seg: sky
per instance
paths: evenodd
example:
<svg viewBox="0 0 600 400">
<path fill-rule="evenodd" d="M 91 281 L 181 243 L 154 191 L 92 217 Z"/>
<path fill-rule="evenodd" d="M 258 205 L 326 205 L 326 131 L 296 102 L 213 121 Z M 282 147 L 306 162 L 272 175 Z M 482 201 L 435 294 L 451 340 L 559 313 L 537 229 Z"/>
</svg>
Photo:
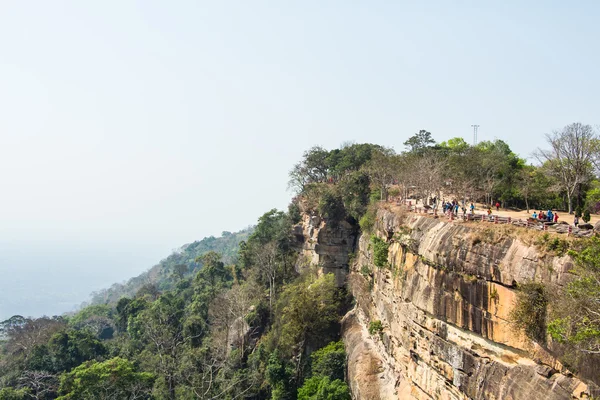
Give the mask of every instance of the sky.
<svg viewBox="0 0 600 400">
<path fill-rule="evenodd" d="M 285 208 L 292 194 L 287 189 L 287 173 L 312 145 L 334 148 L 345 142 L 371 142 L 403 150 L 402 142 L 421 129 L 429 130 L 438 142 L 457 136 L 473 141 L 472 124 L 479 124 L 479 140 L 503 139 L 524 158 L 544 142 L 544 135 L 573 122 L 600 125 L 600 47 L 599 1 L 490 1 L 182 1 L 154 1 L 0 1 L 0 319 L 16 313 L 31 315 L 59 313 L 88 298 L 86 294 L 141 273 L 184 243 L 246 227 L 271 208 Z"/>
</svg>

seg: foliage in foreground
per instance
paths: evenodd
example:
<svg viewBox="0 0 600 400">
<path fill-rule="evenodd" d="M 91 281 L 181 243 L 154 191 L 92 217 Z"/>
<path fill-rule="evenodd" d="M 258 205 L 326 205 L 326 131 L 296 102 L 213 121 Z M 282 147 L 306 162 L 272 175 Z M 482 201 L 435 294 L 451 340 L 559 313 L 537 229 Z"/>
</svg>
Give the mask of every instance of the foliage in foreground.
<svg viewBox="0 0 600 400">
<path fill-rule="evenodd" d="M 16 316 L 0 324 L 1 347 L 0 360 L 0 400 L 32 398 L 43 399 L 207 399 L 220 398 L 295 399 L 308 378 L 314 377 L 304 392 L 311 398 L 347 398 L 348 388 L 343 380 L 345 356 L 341 344 L 332 344 L 309 357 L 309 352 L 339 339 L 339 321 L 347 303 L 346 290 L 337 288 L 333 275 L 318 276 L 309 267 L 300 275 L 294 269 L 296 254 L 292 247 L 291 227 L 297 217 L 273 209 L 261 217 L 255 230 L 239 247 L 238 264 L 228 264 L 215 252 L 205 253 L 195 261 L 204 266 L 192 275 L 181 274 L 173 278 L 173 288 L 168 290 L 141 288 L 135 296 L 122 298 L 115 304 L 89 306 L 70 318 L 49 318 L 29 319 Z M 332 381 L 314 378 L 332 373 Z"/>
<path fill-rule="evenodd" d="M 569 283 L 557 302 L 553 304 L 552 320 L 549 324 L 549 332 L 553 339 L 560 343 L 571 346 L 577 350 L 589 354 L 600 354 L 600 238 L 594 237 L 583 243 L 581 251 L 569 251 L 575 262 L 575 266 L 572 271 L 575 275 L 574 279 Z"/>
</svg>

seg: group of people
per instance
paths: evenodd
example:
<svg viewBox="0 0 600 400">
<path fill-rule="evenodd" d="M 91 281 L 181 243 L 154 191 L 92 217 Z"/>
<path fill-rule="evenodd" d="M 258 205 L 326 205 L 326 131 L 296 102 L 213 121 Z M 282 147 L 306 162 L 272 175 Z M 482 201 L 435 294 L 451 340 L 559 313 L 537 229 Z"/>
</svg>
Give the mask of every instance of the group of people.
<svg viewBox="0 0 600 400">
<path fill-rule="evenodd" d="M 463 215 L 466 215 L 466 208 L 463 203 L 463 207 L 460 206 L 458 201 L 456 200 L 451 201 L 453 202 L 442 200 L 442 210 L 444 214 L 451 213 L 455 214 L 453 215 L 458 215 L 459 209 L 461 209 L 463 213 Z"/>
<path fill-rule="evenodd" d="M 535 210 L 531 218 L 541 221 L 549 222 L 553 222 L 557 223 L 559 218 L 559 217 L 558 213 L 554 213 L 549 209 L 546 213 L 540 210 L 538 214 Z"/>
<path fill-rule="evenodd" d="M 444 198 L 441 203 L 441 207 L 444 214 L 453 214 L 457 216 L 460 208 L 466 217 L 467 209 L 465 203 L 461 206 L 457 200 L 447 201 Z M 540 210 L 539 212 L 533 211 L 532 218 L 542 222 L 551 222 L 558 223 L 559 217 L 558 213 L 554 212 L 550 209 L 545 212 Z M 486 210 L 489 218 L 492 218 L 492 208 L 490 205 Z M 472 202 L 468 209 L 470 210 L 470 214 L 474 214 L 475 206 Z M 574 226 L 577 227 L 579 223 L 579 216 L 574 216 Z M 431 200 L 431 204 L 435 207 L 438 199 L 434 197 Z M 496 202 L 495 206 L 497 211 L 499 211 L 500 203 Z"/>
</svg>

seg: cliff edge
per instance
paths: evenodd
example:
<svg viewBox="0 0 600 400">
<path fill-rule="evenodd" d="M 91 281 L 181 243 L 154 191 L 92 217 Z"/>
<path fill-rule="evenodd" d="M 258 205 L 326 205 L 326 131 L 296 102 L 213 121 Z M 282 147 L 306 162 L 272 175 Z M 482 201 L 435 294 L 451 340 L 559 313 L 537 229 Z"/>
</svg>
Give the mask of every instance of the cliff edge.
<svg viewBox="0 0 600 400">
<path fill-rule="evenodd" d="M 454 222 L 401 212 L 398 208 L 379 208 L 372 234 L 362 234 L 345 222 L 330 227 L 326 221 L 305 215 L 295 231 L 302 254 L 325 272 L 333 272 L 339 285 L 347 281 L 357 304 L 343 319 L 343 335 L 348 355 L 348 381 L 355 399 L 555 399 L 588 398 L 599 395 L 598 386 L 589 379 L 599 373 L 593 364 L 583 374 L 588 380 L 575 376 L 560 363 L 550 350 L 529 339 L 511 323 L 509 315 L 516 301 L 517 286 L 530 281 L 562 286 L 567 282 L 572 264 L 570 257 L 546 253 L 528 243 L 526 229 L 484 224 Z M 387 266 L 376 268 L 372 235 L 383 240 L 387 248 Z"/>
</svg>

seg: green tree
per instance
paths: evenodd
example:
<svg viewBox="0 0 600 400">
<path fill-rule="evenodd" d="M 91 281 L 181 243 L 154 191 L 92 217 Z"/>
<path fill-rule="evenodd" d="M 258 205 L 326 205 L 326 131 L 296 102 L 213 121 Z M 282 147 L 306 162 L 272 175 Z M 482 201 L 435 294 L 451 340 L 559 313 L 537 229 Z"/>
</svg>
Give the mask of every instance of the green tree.
<svg viewBox="0 0 600 400">
<path fill-rule="evenodd" d="M 552 305 L 552 319 L 549 325 L 548 329 L 553 339 L 561 343 L 569 345 L 577 351 L 586 354 L 600 354 L 600 238 L 592 237 L 585 242 L 578 251 L 569 251 L 575 262 L 575 266 L 572 271 L 575 277 Z"/>
<path fill-rule="evenodd" d="M 371 243 L 373 247 L 373 254 L 374 264 L 379 267 L 386 267 L 388 264 L 388 259 L 389 243 L 385 242 L 384 240 L 373 234 L 371 237 Z"/>
<path fill-rule="evenodd" d="M 343 381 L 346 367 L 346 354 L 343 342 L 341 340 L 336 342 L 332 342 L 311 354 L 311 362 L 312 360 L 311 370 L 313 375 L 327 376 L 333 380 L 338 379 Z"/>
<path fill-rule="evenodd" d="M 338 379 L 332 380 L 328 377 L 319 375 L 306 380 L 303 385 L 298 391 L 298 400 L 350 400 L 351 398 L 348 386 L 346 383 Z"/>
<path fill-rule="evenodd" d="M 0 389 L 0 400 L 24 400 L 29 398 L 28 391 L 27 389 L 16 389 L 9 387 L 8 388 L 4 388 Z"/>
<path fill-rule="evenodd" d="M 302 366 L 301 360 L 307 346 L 320 347 L 337 335 L 341 308 L 343 304 L 343 292 L 336 287 L 334 274 L 327 274 L 317 278 L 315 274 L 307 272 L 303 277 L 293 284 L 289 284 L 281 294 L 277 306 L 277 315 L 276 326 L 272 334 L 276 336 L 277 346 L 283 353 L 281 354 L 290 356 L 295 355 L 300 356 L 296 365 L 298 375 Z"/>
<path fill-rule="evenodd" d="M 432 137 L 431 133 L 425 130 L 421 130 L 403 143 L 408 148 L 410 152 L 418 153 L 421 152 L 435 144 L 435 140 Z"/>
<path fill-rule="evenodd" d="M 61 378 L 59 400 L 86 400 L 133 399 L 148 398 L 154 379 L 152 374 L 145 372 L 137 372 L 133 364 L 129 361 L 120 357 L 116 357 L 103 362 L 90 361 L 79 366 L 69 373 L 64 374 Z"/>
</svg>

